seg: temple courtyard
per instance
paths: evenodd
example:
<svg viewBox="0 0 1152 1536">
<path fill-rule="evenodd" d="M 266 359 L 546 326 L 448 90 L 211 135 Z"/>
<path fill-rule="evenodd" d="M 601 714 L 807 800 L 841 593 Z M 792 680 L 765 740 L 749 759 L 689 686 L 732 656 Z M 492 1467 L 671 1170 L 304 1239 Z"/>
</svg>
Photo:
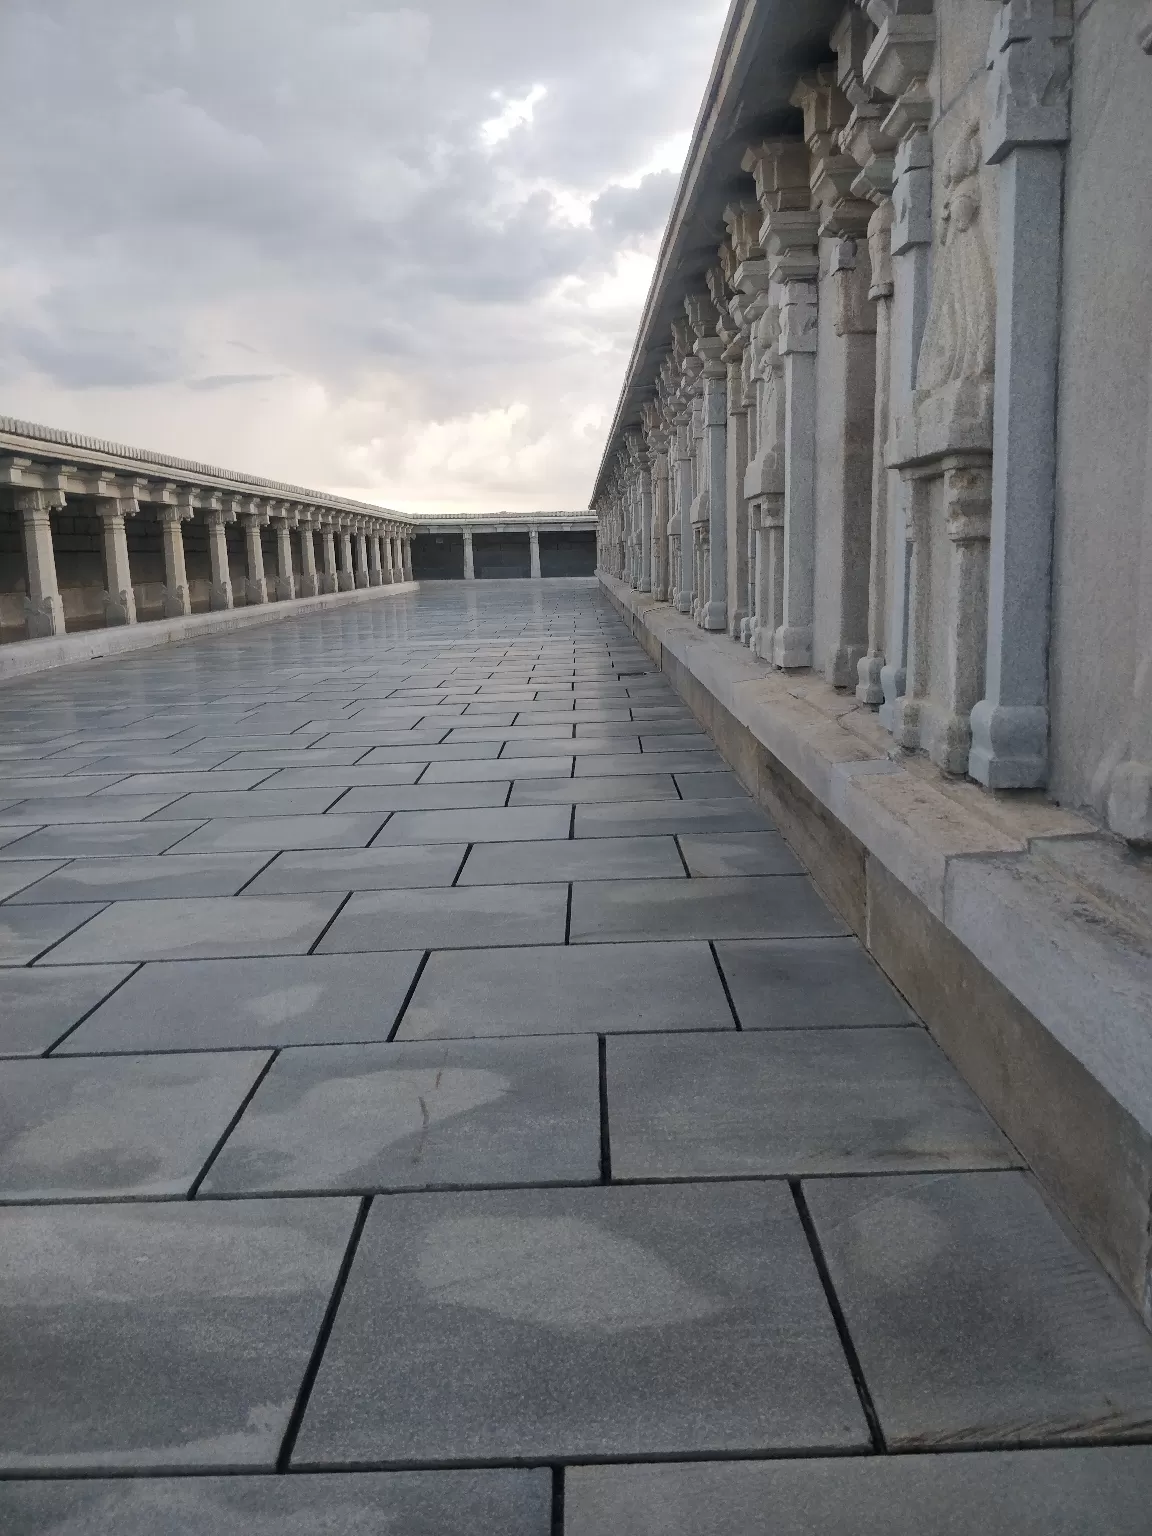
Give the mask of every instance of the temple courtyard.
<svg viewBox="0 0 1152 1536">
<path fill-rule="evenodd" d="M 7 684 L 0 692 L 0 1522 L 6 1536 L 313 1536 L 935 1536 L 940 1533 L 1136 1536 L 1150 1529 L 1152 1441 L 1152 1337 L 1042 1193 L 1022 1159 L 834 910 L 592 580 L 449 583 Z"/>
</svg>

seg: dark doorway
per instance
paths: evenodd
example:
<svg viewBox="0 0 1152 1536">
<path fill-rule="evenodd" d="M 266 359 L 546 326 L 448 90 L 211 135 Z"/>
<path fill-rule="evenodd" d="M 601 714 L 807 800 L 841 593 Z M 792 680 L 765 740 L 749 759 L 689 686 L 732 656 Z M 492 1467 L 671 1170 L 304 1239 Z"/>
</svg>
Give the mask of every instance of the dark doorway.
<svg viewBox="0 0 1152 1536">
<path fill-rule="evenodd" d="M 475 577 L 479 579 L 529 578 L 531 569 L 529 534 L 525 533 L 477 533 L 473 535 Z"/>
<path fill-rule="evenodd" d="M 539 532 L 541 577 L 581 577 L 594 575 L 596 564 L 596 534 L 594 530 L 581 531 Z"/>
<path fill-rule="evenodd" d="M 412 572 L 414 580 L 464 580 L 464 547 L 462 533 L 447 532 L 442 534 L 417 534 L 412 540 Z"/>
</svg>

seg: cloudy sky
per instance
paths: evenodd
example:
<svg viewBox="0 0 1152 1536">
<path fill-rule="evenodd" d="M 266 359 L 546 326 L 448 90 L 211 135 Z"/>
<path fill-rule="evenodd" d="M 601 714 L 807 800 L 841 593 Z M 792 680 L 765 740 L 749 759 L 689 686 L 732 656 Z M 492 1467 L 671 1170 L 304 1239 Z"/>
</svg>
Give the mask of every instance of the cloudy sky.
<svg viewBox="0 0 1152 1536">
<path fill-rule="evenodd" d="M 724 17 L 723 0 L 47 0 L 0 0 L 0 126 L 7 149 L 0 172 L 5 208 L 0 240 L 0 412 L 413 510 L 581 508 L 585 506 L 675 184 Z"/>
</svg>

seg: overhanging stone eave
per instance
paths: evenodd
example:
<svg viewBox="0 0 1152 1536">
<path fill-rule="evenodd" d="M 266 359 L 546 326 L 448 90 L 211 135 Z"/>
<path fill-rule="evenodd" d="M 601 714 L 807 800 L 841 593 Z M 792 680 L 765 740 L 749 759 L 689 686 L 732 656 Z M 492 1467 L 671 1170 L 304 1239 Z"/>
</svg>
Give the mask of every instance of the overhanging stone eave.
<svg viewBox="0 0 1152 1536">
<path fill-rule="evenodd" d="M 27 458 L 40 462 L 64 460 L 83 467 L 204 488 L 222 489 L 231 493 L 305 502 L 325 509 L 379 517 L 411 525 L 417 522 L 411 515 L 376 503 L 366 503 L 312 489 L 107 441 L 7 417 L 0 417 L 0 456 Z"/>
<path fill-rule="evenodd" d="M 623 384 L 589 501 L 594 505 L 602 493 L 625 430 L 640 423 L 640 405 L 652 388 L 672 317 L 680 311 L 684 296 L 702 282 L 704 270 L 716 260 L 717 230 L 725 204 L 739 189 L 742 176 L 739 164 L 747 139 L 783 130 L 793 119 L 799 132 L 799 116 L 789 102 L 797 74 L 828 57 L 828 35 L 843 7 L 840 0 L 734 0 L 727 17 L 662 243 Z"/>
</svg>

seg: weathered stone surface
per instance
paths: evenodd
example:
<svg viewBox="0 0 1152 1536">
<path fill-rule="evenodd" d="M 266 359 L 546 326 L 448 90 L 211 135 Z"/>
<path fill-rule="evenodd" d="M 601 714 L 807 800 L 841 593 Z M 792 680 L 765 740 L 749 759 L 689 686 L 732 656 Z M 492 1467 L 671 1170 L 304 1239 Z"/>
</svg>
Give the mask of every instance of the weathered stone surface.
<svg viewBox="0 0 1152 1536">
<path fill-rule="evenodd" d="M 288 1050 L 278 1057 L 201 1186 L 204 1194 L 359 1192 L 445 1186 L 597 1182 L 601 1171 L 597 1046 L 592 1038 L 548 1040 L 414 1042 Z"/>
<path fill-rule="evenodd" d="M 471 851 L 460 876 L 459 885 L 569 881 L 595 879 L 683 877 L 684 870 L 673 838 L 640 837 L 551 841 L 511 844 L 477 844 Z"/>
<path fill-rule="evenodd" d="M 64 964 L 93 961 L 218 958 L 242 955 L 307 953 L 340 905 L 334 897 L 304 896 L 195 898 L 117 902 L 99 911 L 97 928 L 76 934 L 53 951 L 53 963 Z M 13 908 L 9 920 L 48 913 L 82 912 L 80 903 L 60 908 Z"/>
<path fill-rule="evenodd" d="M 340 958 L 317 955 L 173 962 L 146 965 L 90 1016 L 60 1048 L 63 1054 L 132 1051 L 171 1051 L 326 1044 L 387 1039 L 422 956 L 400 952 Z"/>
<path fill-rule="evenodd" d="M 334 812 L 326 815 L 300 815 L 273 817 L 225 818 L 203 824 L 180 844 L 180 851 L 190 853 L 242 850 L 273 852 L 286 849 L 330 848 L 362 848 L 368 845 L 383 823 L 384 813 L 357 815 Z"/>
<path fill-rule="evenodd" d="M 771 830 L 771 823 L 758 807 L 748 802 L 731 802 L 724 800 L 715 802 L 694 801 L 690 806 L 679 802 L 662 805 L 632 801 L 603 805 L 577 806 L 574 828 L 575 837 L 601 837 L 619 835 L 654 835 L 683 832 L 699 833 Z"/>
<path fill-rule="evenodd" d="M 272 1468 L 352 1230 L 356 1201 L 295 1199 L 252 1202 L 177 1202 L 11 1209 L 0 1212 L 0 1243 L 5 1256 L 5 1282 L 0 1293 L 0 1318 L 7 1389 L 0 1399 L 0 1467 L 10 1473 Z"/>
<path fill-rule="evenodd" d="M 914 1456 L 573 1468 L 566 1473 L 565 1524 L 566 1536 L 601 1536 L 607 1532 L 628 1532 L 630 1536 L 777 1536 L 961 1536 L 1018 1536 L 1029 1529 L 1055 1536 L 1144 1536 L 1152 1487 L 1152 1450 L 1141 1447 L 1070 1450 L 1042 1454 L 1005 1452 L 954 1456 Z"/>
<path fill-rule="evenodd" d="M 7 1202 L 119 1196 L 166 1198 L 185 1195 L 269 1059 L 267 1054 L 254 1052 L 200 1053 L 192 1055 L 9 1062 L 0 1076 L 0 1200 Z"/>
<path fill-rule="evenodd" d="M 782 937 L 843 933 L 844 927 L 805 878 L 768 876 L 690 881 L 585 882 L 573 889 L 570 930 L 572 943 L 629 939 L 686 939 Z"/>
<path fill-rule="evenodd" d="M 41 904 L 45 902 L 106 901 L 147 898 L 218 896 L 234 895 L 258 873 L 266 859 L 253 854 L 182 855 L 173 853 L 170 857 L 141 856 L 118 859 L 80 859 L 26 889 L 13 899 L 12 905 Z"/>
<path fill-rule="evenodd" d="M 561 884 L 476 886 L 444 890 L 372 891 L 353 894 L 319 944 L 318 953 L 330 953 L 374 950 L 468 948 L 532 943 L 557 945 L 564 942 L 567 889 Z"/>
<path fill-rule="evenodd" d="M 368 1461 L 704 1454 L 755 1450 L 858 1449 L 868 1444 L 864 1421 L 790 1196 L 783 1186 L 743 1184 L 666 1189 L 597 1189 L 396 1196 L 372 1210 L 292 1458 L 296 1467 Z"/>
<path fill-rule="evenodd" d="M 607 1092 L 613 1175 L 622 1178 L 679 1178 L 760 1175 L 786 1176 L 1008 1167 L 1020 1160 L 976 1099 L 923 1030 L 785 1031 L 715 1038 L 692 1035 L 611 1040 L 607 1047 Z"/>
<path fill-rule="evenodd" d="M 282 1477 L 256 1476 L 9 1481 L 0 1484 L 0 1520 L 9 1536 L 102 1536 L 113 1531 L 119 1536 L 292 1536 L 321 1531 L 327 1536 L 373 1536 L 389 1530 L 408 1536 L 548 1536 L 551 1528 L 551 1478 L 547 1469 L 333 1474 Z"/>
<path fill-rule="evenodd" d="M 809 1206 L 889 1445 L 902 1450 L 1058 1444 L 1068 1441 L 1111 1441 L 1145 1435 L 1152 1412 L 1152 1340 L 1093 1262 L 1068 1237 L 1024 1174 L 1011 1172 L 894 1179 L 840 1179 L 807 1184 Z"/>
<path fill-rule="evenodd" d="M 58 941 L 79 928 L 103 909 L 101 904 L 75 902 L 71 903 L 16 907 L 6 903 L 0 911 L 0 967 L 27 965 L 50 950 L 56 956 Z M 97 961 L 112 960 L 123 957 L 99 951 L 89 958 Z"/>
<path fill-rule="evenodd" d="M 10 969 L 0 973 L 0 1056 L 36 1056 L 44 1052 L 132 973 L 131 965 L 54 968 L 46 964 L 32 970 Z"/>
<path fill-rule="evenodd" d="M 566 807 L 517 807 L 507 808 L 429 812 L 397 812 L 389 821 L 375 841 L 375 846 L 403 843 L 442 842 L 498 842 L 525 841 L 568 837 L 570 813 Z"/>
<path fill-rule="evenodd" d="M 892 1026 L 914 1022 L 915 1017 L 854 937 L 721 942 L 715 948 L 743 1029 L 748 1030 L 766 1028 L 832 1028 Z"/>
</svg>

